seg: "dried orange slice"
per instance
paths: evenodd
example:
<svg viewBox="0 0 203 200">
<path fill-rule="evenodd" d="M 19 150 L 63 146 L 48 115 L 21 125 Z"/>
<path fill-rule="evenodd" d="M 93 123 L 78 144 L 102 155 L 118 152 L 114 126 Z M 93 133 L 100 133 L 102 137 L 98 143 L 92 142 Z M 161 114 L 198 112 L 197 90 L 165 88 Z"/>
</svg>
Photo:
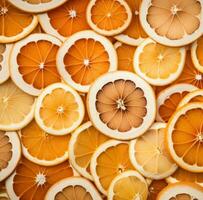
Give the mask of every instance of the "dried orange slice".
<svg viewBox="0 0 203 200">
<path fill-rule="evenodd" d="M 42 166 L 35 164 L 24 158 L 22 158 L 16 169 L 12 175 L 6 180 L 6 188 L 11 199 L 21 199 L 44 200 L 44 195 L 45 197 L 46 193 L 51 186 L 57 182 L 65 178 L 70 177 L 74 175 L 72 169 L 67 161 L 55 166 L 50 166 L 48 167 Z"/>
<path fill-rule="evenodd" d="M 63 83 L 56 83 L 49 86 L 45 89 L 43 91 L 38 98 L 36 103 L 35 114 L 35 119 L 38 125 L 46 132 L 55 135 L 65 135 L 71 132 L 80 125 L 83 119 L 84 115 L 84 105 L 82 100 L 80 96 L 77 92 L 67 85 Z"/>
<path fill-rule="evenodd" d="M 145 132 L 151 125 L 154 121 L 156 109 L 154 92 L 150 85 L 133 73 L 124 71 L 118 71 L 116 72 L 108 73 L 98 78 L 93 84 L 88 94 L 87 103 L 87 109 L 91 120 L 95 127 L 101 132 L 113 138 L 124 140 L 132 139 L 139 136 Z"/>
<path fill-rule="evenodd" d="M 180 75 L 183 69 L 185 61 L 186 51 L 184 47 L 180 48 L 169 47 L 159 44 L 152 40 L 153 39 L 148 38 L 138 46 L 135 52 L 134 59 L 134 69 L 138 75 L 144 79 L 148 82 L 153 85 L 160 86 L 169 84 L 176 80 Z"/>
<path fill-rule="evenodd" d="M 81 199 L 88 200 L 102 200 L 102 198 L 98 191 L 96 189 L 91 182 L 86 179 L 79 177 L 71 177 L 62 180 L 56 183 L 50 188 L 45 197 L 45 200 L 54 200 L 59 199 L 57 200 L 68 199 L 73 199 L 77 200 Z"/>
<path fill-rule="evenodd" d="M 10 60 L 10 70 L 12 79 L 22 90 L 31 95 L 39 95 L 44 88 L 49 85 L 56 82 L 60 82 L 61 80 L 56 67 L 56 55 L 58 50 L 61 43 L 58 39 L 50 35 L 41 33 L 37 33 L 31 35 L 15 44 L 11 53 Z"/>
<path fill-rule="evenodd" d="M 80 31 L 84 30 L 89 29 L 89 26 L 86 20 L 86 9 L 89 2 L 89 0 L 69 0 L 61 6 L 45 13 L 38 15 L 39 19 L 39 21 L 44 31 L 57 37 L 63 41 L 68 37 L 73 34 Z"/>
<path fill-rule="evenodd" d="M 129 149 L 129 145 L 128 143 L 115 140 L 109 140 L 98 147 L 94 153 L 91 159 L 90 169 L 95 183 L 97 187 L 103 194 L 107 195 L 107 191 L 113 179 L 119 174 L 127 170 L 134 169 L 134 168 L 131 163 L 128 154 Z"/>
<path fill-rule="evenodd" d="M 178 1 L 172 0 L 163 1 L 159 0 L 146 0 L 142 2 L 140 9 L 140 17 L 141 23 L 144 29 L 148 35 L 156 41 L 162 44 L 169 46 L 182 46 L 190 43 L 194 41 L 201 36 L 203 28 L 202 18 L 203 14 L 203 5 L 201 0 L 182 0 Z"/>
<path fill-rule="evenodd" d="M 95 31 L 103 35 L 108 36 L 112 36 L 120 33 L 124 31 L 129 25 L 131 21 L 132 17 L 132 13 L 130 8 L 126 2 L 127 1 L 119 0 L 111 0 L 113 1 L 105 0 L 90 0 L 87 9 L 86 13 L 87 21 L 90 27 Z"/>
<path fill-rule="evenodd" d="M 32 14 L 27 13 L 20 10 L 11 5 L 7 0 L 1 0 L 0 3 L 0 43 L 9 43 L 14 42 L 23 38 L 29 34 L 34 30 L 38 23 L 38 21 L 37 17 Z M 17 0 L 17 5 L 19 2 L 19 0 Z"/>
<path fill-rule="evenodd" d="M 67 83 L 77 90 L 81 92 L 88 92 L 90 85 L 101 75 L 109 71 L 115 71 L 117 68 L 117 57 L 116 52 L 113 46 L 109 40 L 102 36 L 92 31 L 88 30 L 87 31 L 83 31 L 76 33 L 68 38 L 60 48 L 58 52 L 57 59 L 57 63 L 58 69 L 60 74 Z"/>
<path fill-rule="evenodd" d="M 73 167 L 83 176 L 91 180 L 93 180 L 91 175 L 90 172 L 90 165 L 91 157 L 98 147 L 100 145 L 108 140 L 109 138 L 101 133 L 91 125 L 93 124 L 89 121 L 88 121 L 76 129 L 74 133 L 72 134 L 71 139 L 69 145 L 69 160 Z"/>
<path fill-rule="evenodd" d="M 168 122 L 168 121 L 177 108 L 180 102 L 184 97 L 186 95 L 189 93 L 198 89 L 194 86 L 190 84 L 187 84 L 181 83 L 179 84 L 175 84 L 168 87 L 160 92 L 157 97 L 157 110 L 156 121 L 164 122 Z"/>
<path fill-rule="evenodd" d="M 21 155 L 21 146 L 19 138 L 16 132 L 6 132 L 0 131 L 0 182 L 2 181 L 10 175 L 13 171 L 17 165 L 20 159 Z"/>
</svg>

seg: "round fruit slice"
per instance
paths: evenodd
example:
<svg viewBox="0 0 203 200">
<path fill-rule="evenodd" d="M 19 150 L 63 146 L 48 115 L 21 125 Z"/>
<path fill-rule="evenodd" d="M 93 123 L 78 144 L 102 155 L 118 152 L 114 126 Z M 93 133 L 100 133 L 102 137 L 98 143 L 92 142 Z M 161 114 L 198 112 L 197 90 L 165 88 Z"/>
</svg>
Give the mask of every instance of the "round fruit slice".
<svg viewBox="0 0 203 200">
<path fill-rule="evenodd" d="M 182 83 L 180 84 L 175 84 L 168 87 L 160 92 L 157 97 L 157 110 L 156 121 L 164 122 L 168 122 L 168 121 L 177 108 L 180 102 L 183 98 L 184 96 L 193 91 L 199 89 L 194 86 L 190 84 L 186 84 Z"/>
<path fill-rule="evenodd" d="M 113 46 L 109 40 L 102 36 L 92 31 L 88 30 L 87 31 L 83 31 L 76 33 L 68 38 L 60 48 L 58 52 L 57 59 L 57 64 L 59 72 L 65 81 L 70 85 L 77 90 L 81 92 L 88 92 L 90 85 L 101 75 L 109 71 L 115 71 L 117 68 L 117 57 L 116 52 Z"/>
<path fill-rule="evenodd" d="M 33 119 L 34 115 L 34 110 L 35 98 L 27 94 L 21 90 L 9 79 L 7 81 L 0 85 L 0 130 L 10 131 L 14 130 L 18 130 L 24 127 L 25 126 Z"/>
<path fill-rule="evenodd" d="M 167 143 L 170 153 L 172 157 L 179 166 L 191 172 L 196 172 L 198 173 L 203 172 L 203 162 L 202 158 L 203 148 L 203 129 L 202 125 L 203 113 L 203 103 L 190 103 L 178 109 L 170 119 L 168 124 L 166 133 L 167 139 Z"/>
<path fill-rule="evenodd" d="M 10 68 L 11 76 L 13 80 L 22 90 L 31 95 L 39 95 L 44 88 L 49 85 L 56 82 L 60 82 L 61 80 L 60 76 L 57 71 L 56 64 L 56 55 L 58 50 L 61 43 L 58 39 L 50 35 L 41 33 L 37 33 L 31 35 L 15 44 L 11 53 L 10 60 Z"/>
<path fill-rule="evenodd" d="M 178 1 L 172 0 L 165 1 L 155 0 L 146 0 L 142 2 L 140 9 L 140 17 L 141 23 L 144 29 L 148 35 L 156 41 L 162 44 L 169 46 L 182 46 L 190 43 L 194 41 L 201 36 L 203 28 L 202 18 L 203 16 L 203 6 L 201 0 L 182 0 Z"/>
<path fill-rule="evenodd" d="M 6 132 L 0 131 L 0 182 L 9 176 L 13 171 L 17 165 L 19 161 L 21 154 L 21 146 L 19 138 L 16 132 Z"/>
<path fill-rule="evenodd" d="M 45 13 L 38 15 L 39 19 L 39 21 L 44 31 L 57 37 L 63 41 L 68 37 L 74 33 L 84 30 L 89 29 L 89 25 L 87 24 L 86 17 L 86 9 L 89 2 L 89 0 L 69 0 L 61 6 Z"/>
<path fill-rule="evenodd" d="M 126 171 L 115 177 L 111 183 L 109 188 L 108 191 L 108 200 L 112 200 L 131 199 L 138 199 L 147 200 L 148 190 L 148 186 L 146 181 L 138 172 L 129 170 L 130 171 Z"/>
<path fill-rule="evenodd" d="M 68 159 L 68 148 L 70 137 L 70 135 L 62 136 L 54 136 L 47 133 L 42 130 L 37 124 L 34 120 L 33 121 L 20 131 L 18 132 L 20 136 L 21 140 L 23 155 L 32 162 L 36 163 L 37 164 L 47 166 L 51 166 L 59 164 L 63 162 Z"/>
<path fill-rule="evenodd" d="M 23 38 L 29 34 L 34 30 L 38 23 L 38 21 L 37 16 L 24 12 L 20 10 L 19 10 L 13 6 L 6 0 L 1 0 L 0 3 L 0 43 L 9 43 L 14 42 Z M 15 4 L 18 4 L 20 0 L 16 0 L 19 1 Z"/>
<path fill-rule="evenodd" d="M 56 83 L 47 87 L 40 95 L 37 100 L 36 104 L 35 113 L 35 117 L 36 121 L 41 128 L 46 132 L 55 135 L 65 135 L 71 132 L 80 125 L 83 119 L 84 115 L 84 105 L 82 100 L 80 96 L 77 92 L 67 85 L 63 83 Z"/>
<path fill-rule="evenodd" d="M 107 195 L 107 191 L 113 179 L 119 174 L 127 170 L 134 169 L 130 161 L 128 154 L 129 149 L 129 145 L 128 143 L 114 140 L 110 140 L 100 145 L 96 150 L 93 155 L 91 159 L 90 169 L 95 183 L 97 187 L 103 194 Z"/>
<path fill-rule="evenodd" d="M 125 140 L 131 139 L 139 136 L 145 132 L 151 125 L 154 121 L 156 109 L 154 92 L 150 85 L 133 73 L 129 72 L 121 71 L 116 72 L 108 73 L 98 78 L 94 83 L 90 89 L 87 100 L 87 107 L 90 119 L 96 128 L 103 133 L 110 137 Z"/>
<path fill-rule="evenodd" d="M 124 31 L 129 25 L 131 21 L 132 17 L 132 13 L 130 8 L 126 2 L 127 1 L 119 0 L 110 0 L 112 1 L 106 0 L 90 0 L 89 4 L 88 5 L 86 13 L 87 21 L 90 27 L 97 32 L 103 35 L 108 36 L 112 36 L 120 33 Z"/>
<path fill-rule="evenodd" d="M 69 145 L 69 160 L 73 167 L 83 176 L 91 180 L 93 180 L 91 175 L 90 172 L 90 165 L 91 157 L 98 147 L 100 145 L 108 140 L 109 138 L 101 133 L 91 125 L 93 124 L 89 121 L 82 125 L 78 128 L 76 130 L 72 135 L 71 138 Z"/>
<path fill-rule="evenodd" d="M 141 173 L 146 177 L 158 180 L 165 178 L 169 176 L 174 173 L 177 168 L 177 166 L 171 158 L 171 157 L 167 150 L 165 144 L 164 146 L 165 140 L 165 132 L 166 124 L 164 123 L 156 123 L 146 132 L 140 137 L 130 142 L 130 148 L 129 153 L 130 159 L 134 167 Z"/>
<path fill-rule="evenodd" d="M 18 199 L 22 200 L 26 199 L 37 200 L 44 200 L 45 195 L 50 187 L 57 182 L 65 178 L 70 177 L 74 175 L 72 169 L 67 161 L 58 165 L 50 167 L 46 167 L 35 164 L 31 162 L 24 158 L 22 158 L 16 169 L 12 175 L 6 180 L 6 188 L 11 199 Z"/>
<path fill-rule="evenodd" d="M 164 46 L 155 42 L 151 39 L 149 38 L 142 42 L 138 47 L 135 52 L 134 59 L 134 69 L 138 75 L 144 79 L 148 82 L 153 85 L 160 86 L 169 84 L 176 80 L 180 75 L 183 69 L 185 61 L 186 51 L 184 47 L 180 48 L 176 48 Z"/>
<path fill-rule="evenodd" d="M 126 0 L 126 1 L 130 7 L 132 12 L 132 19 L 130 24 L 127 29 L 120 34 L 114 37 L 119 41 L 129 45 L 138 46 L 144 39 L 148 37 L 144 30 L 143 29 L 140 23 L 139 15 L 139 11 L 140 5 L 142 1 L 143 0 Z"/>
<path fill-rule="evenodd" d="M 45 197 L 45 200 L 61 200 L 65 199 L 69 200 L 73 199 L 78 200 L 102 200 L 102 198 L 99 193 L 96 189 L 91 182 L 83 178 L 77 177 L 69 177 L 71 178 L 67 178 L 60 181 L 55 184 L 50 188 Z"/>
</svg>

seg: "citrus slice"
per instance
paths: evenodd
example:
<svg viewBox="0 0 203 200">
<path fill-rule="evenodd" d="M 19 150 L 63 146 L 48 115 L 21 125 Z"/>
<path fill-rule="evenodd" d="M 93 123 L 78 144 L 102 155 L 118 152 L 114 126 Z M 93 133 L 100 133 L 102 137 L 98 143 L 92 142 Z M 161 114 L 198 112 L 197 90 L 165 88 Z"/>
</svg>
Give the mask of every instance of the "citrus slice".
<svg viewBox="0 0 203 200">
<path fill-rule="evenodd" d="M 73 176 L 73 171 L 68 162 L 69 161 L 67 161 L 55 166 L 51 166 L 47 167 L 38 165 L 31 162 L 23 157 L 17 167 L 13 174 L 6 180 L 6 188 L 10 198 L 13 199 L 18 199 L 22 200 L 26 199 L 39 200 L 44 200 L 45 195 L 48 190 L 52 185 L 61 180 L 65 178 Z"/>
<path fill-rule="evenodd" d="M 120 34 L 115 36 L 115 38 L 119 41 L 129 45 L 138 46 L 144 39 L 148 37 L 144 30 L 143 29 L 140 23 L 139 15 L 139 11 L 140 5 L 142 1 L 143 0 L 126 0 L 126 1 L 130 7 L 132 12 L 132 19 L 130 24 L 127 29 Z"/>
<path fill-rule="evenodd" d="M 90 85 L 101 75 L 109 71 L 115 71 L 117 68 L 117 57 L 116 52 L 113 46 L 109 40 L 102 36 L 92 31 L 88 30 L 87 31 L 83 31 L 76 33 L 68 38 L 60 48 L 58 52 L 57 59 L 57 64 L 60 75 L 63 77 L 64 81 L 80 92 L 88 92 Z"/>
<path fill-rule="evenodd" d="M 51 135 L 43 131 L 37 124 L 34 120 L 24 128 L 18 132 L 20 136 L 21 140 L 22 148 L 23 155 L 30 161 L 40 165 L 47 166 L 51 166 L 59 164 L 63 162 L 68 159 L 68 148 L 70 137 L 70 135 L 60 136 L 62 137 Z"/>
<path fill-rule="evenodd" d="M 0 200 L 10 200 L 8 195 L 5 189 L 0 189 Z"/>
<path fill-rule="evenodd" d="M 56 82 L 60 82 L 61 79 L 57 71 L 56 64 L 56 55 L 58 50 L 61 43 L 58 39 L 50 35 L 41 33 L 37 33 L 31 35 L 15 44 L 11 53 L 10 58 L 10 70 L 12 79 L 22 90 L 31 95 L 35 95 L 35 96 L 39 95 L 44 88 L 49 85 Z"/>
<path fill-rule="evenodd" d="M 50 188 L 45 197 L 45 200 L 61 200 L 65 199 L 86 200 L 102 200 L 102 198 L 99 193 L 96 189 L 91 182 L 83 178 L 79 177 L 71 177 L 62 180 L 56 183 Z"/>
<path fill-rule="evenodd" d="M 77 92 L 67 85 L 63 83 L 56 83 L 49 86 L 45 89 L 43 91 L 38 98 L 36 102 L 35 115 L 35 119 L 38 125 L 46 132 L 55 135 L 65 135 L 71 132 L 80 125 L 83 119 L 84 115 L 84 105 L 82 100 L 80 96 Z"/>
<path fill-rule="evenodd" d="M 170 153 L 172 157 L 179 166 L 188 171 L 192 172 L 196 172 L 198 173 L 203 172 L 203 163 L 202 156 L 203 150 L 203 142 L 202 144 L 203 138 L 202 122 L 203 116 L 203 103 L 189 103 L 176 111 L 170 119 L 168 124 L 166 133 L 167 139 L 167 145 L 169 149 Z"/>
<path fill-rule="evenodd" d="M 153 39 L 148 38 L 138 46 L 135 52 L 134 59 L 134 69 L 138 75 L 144 79 L 148 82 L 153 85 L 160 86 L 169 84 L 176 80 L 180 75 L 183 69 L 185 61 L 186 51 L 184 47 L 180 48 L 169 47 L 159 44 L 152 40 Z"/>
<path fill-rule="evenodd" d="M 134 169 L 130 161 L 128 154 L 129 149 L 129 145 L 128 143 L 114 140 L 109 140 L 98 147 L 94 153 L 91 159 L 90 169 L 95 183 L 97 187 L 103 194 L 107 195 L 107 191 L 113 179 L 119 174 L 127 170 Z"/>
<path fill-rule="evenodd" d="M 0 43 L 9 43 L 14 42 L 23 38 L 29 34 L 34 30 L 38 23 L 38 21 L 37 17 L 32 14 L 27 13 L 20 10 L 11 5 L 7 0 L 1 0 L 0 3 Z M 16 1 L 18 1 L 17 5 L 19 2 L 19 0 Z"/>
<path fill-rule="evenodd" d="M 100 145 L 108 140 L 109 138 L 101 133 L 91 125 L 93 124 L 89 121 L 88 121 L 75 130 L 76 131 L 72 134 L 71 139 L 69 145 L 69 160 L 73 167 L 83 176 L 91 180 L 93 180 L 91 175 L 90 172 L 90 165 L 91 157 L 98 147 Z"/>
<path fill-rule="evenodd" d="M 172 0 L 163 1 L 157 0 L 146 0 L 142 2 L 140 9 L 140 17 L 141 23 L 144 29 L 148 35 L 156 41 L 162 44 L 169 46 L 182 46 L 190 43 L 194 41 L 201 36 L 203 28 L 202 18 L 203 14 L 203 5 L 201 0 L 182 0 L 178 1 Z"/>
<path fill-rule="evenodd" d="M 21 156 L 21 146 L 19 138 L 16 132 L 6 132 L 0 131 L 0 182 L 9 176 L 13 171 L 17 165 Z"/>
<path fill-rule="evenodd" d="M 129 25 L 131 21 L 132 17 L 132 13 L 130 8 L 126 2 L 127 1 L 119 0 L 111 0 L 113 1 L 105 0 L 90 0 L 87 8 L 86 15 L 87 21 L 90 27 L 95 31 L 103 35 L 108 36 L 112 36 L 120 33 L 124 31 Z"/>
<path fill-rule="evenodd" d="M 179 84 L 175 84 L 168 87 L 160 92 L 157 97 L 157 110 L 156 121 L 164 122 L 168 122 L 168 121 L 177 108 L 180 102 L 184 97 L 186 95 L 189 93 L 198 89 L 194 86 L 190 84 L 187 84 L 181 83 Z"/>
<path fill-rule="evenodd" d="M 89 29 L 89 26 L 86 20 L 86 9 L 89 2 L 89 0 L 82 0 L 84 1 L 78 0 L 69 0 L 61 6 L 45 13 L 38 15 L 39 19 L 39 21 L 44 31 L 57 37 L 63 41 L 68 37 L 73 34 L 80 31 L 84 30 Z"/>
<path fill-rule="evenodd" d="M 109 188 L 108 191 L 108 200 L 112 200 L 131 199 L 138 199 L 147 200 L 148 190 L 148 186 L 146 180 L 138 172 L 131 170 L 130 170 L 122 173 L 115 177 L 111 183 Z"/>
<path fill-rule="evenodd" d="M 33 118 L 34 116 L 34 110 L 35 98 L 25 93 L 21 90 L 9 79 L 7 81 L 0 85 L 0 130 L 11 131 L 20 129 L 27 125 Z"/>
<path fill-rule="evenodd" d="M 93 83 L 88 94 L 87 103 L 87 109 L 91 120 L 94 126 L 101 132 L 113 138 L 125 140 L 131 139 L 139 136 L 145 132 L 149 128 L 153 122 L 155 118 L 156 107 L 155 102 L 155 98 L 153 90 L 150 85 L 133 73 L 124 71 L 118 71 L 116 72 L 108 73 L 100 77 Z"/>
</svg>

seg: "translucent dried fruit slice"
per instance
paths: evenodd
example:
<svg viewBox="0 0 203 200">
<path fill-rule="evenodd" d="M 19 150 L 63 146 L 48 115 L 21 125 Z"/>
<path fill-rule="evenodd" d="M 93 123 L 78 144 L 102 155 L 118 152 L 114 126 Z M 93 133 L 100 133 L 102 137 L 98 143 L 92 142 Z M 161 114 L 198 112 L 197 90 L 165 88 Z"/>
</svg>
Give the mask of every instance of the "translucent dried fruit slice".
<svg viewBox="0 0 203 200">
<path fill-rule="evenodd" d="M 56 55 L 58 50 L 61 43 L 58 39 L 53 36 L 46 34 L 41 33 L 37 33 L 31 35 L 24 39 L 16 43 L 13 48 L 10 57 L 10 70 L 12 79 L 22 90 L 31 95 L 39 95 L 44 88 L 49 85 L 53 83 L 62 81 L 58 73 L 56 65 Z"/>
<path fill-rule="evenodd" d="M 190 43 L 194 41 L 201 36 L 203 28 L 202 18 L 203 14 L 203 5 L 201 0 L 178 0 L 180 1 L 172 0 L 163 1 L 161 0 L 146 0 L 142 2 L 140 9 L 140 17 L 141 23 L 144 29 L 149 36 L 158 42 L 165 45 L 170 46 L 182 46 Z"/>
<path fill-rule="evenodd" d="M 152 88 L 143 80 L 133 73 L 124 71 L 118 71 L 116 72 L 108 73 L 98 78 L 93 84 L 88 94 L 87 107 L 90 119 L 96 128 L 103 133 L 110 137 L 125 140 L 131 139 L 139 136 L 142 134 L 150 127 L 154 120 L 156 110 L 155 99 L 154 93 Z"/>
<path fill-rule="evenodd" d="M 119 0 L 110 0 L 112 1 L 106 0 L 90 0 L 87 9 L 86 13 L 87 21 L 90 27 L 97 32 L 103 35 L 108 36 L 112 36 L 120 33 L 124 31 L 129 25 L 131 21 L 132 17 L 132 13 L 130 8 L 126 2 L 127 1 Z"/>
<path fill-rule="evenodd" d="M 111 42 L 106 38 L 90 30 L 81 31 L 69 37 L 60 48 L 57 55 L 57 66 L 60 74 L 67 83 L 77 90 L 81 92 L 88 92 L 91 84 L 101 75 L 109 71 L 115 71 L 117 68 L 117 57 L 116 52 Z"/>
</svg>

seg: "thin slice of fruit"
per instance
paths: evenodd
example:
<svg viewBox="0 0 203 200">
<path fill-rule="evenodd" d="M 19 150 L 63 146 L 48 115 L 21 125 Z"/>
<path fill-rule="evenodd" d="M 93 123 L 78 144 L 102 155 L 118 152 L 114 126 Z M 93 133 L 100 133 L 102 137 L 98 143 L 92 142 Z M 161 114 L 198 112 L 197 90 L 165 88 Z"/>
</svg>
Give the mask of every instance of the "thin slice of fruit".
<svg viewBox="0 0 203 200">
<path fill-rule="evenodd" d="M 126 1 L 120 0 L 110 0 L 112 1 L 106 0 L 90 0 L 87 8 L 86 15 L 87 21 L 90 27 L 95 31 L 103 35 L 108 36 L 113 36 L 122 32 L 129 26 L 132 18 L 132 14 L 131 10 Z"/>
<path fill-rule="evenodd" d="M 38 19 L 35 15 L 24 12 L 18 9 L 13 6 L 6 0 L 1 0 L 0 3 L 0 43 L 9 43 L 14 42 L 23 38 L 29 34 L 34 30 L 38 23 Z M 20 0 L 16 0 L 19 1 L 15 4 L 18 4 Z"/>
<path fill-rule="evenodd" d="M 24 39 L 16 43 L 13 47 L 10 57 L 10 70 L 12 79 L 18 86 L 22 90 L 31 95 L 35 95 L 35 96 L 39 95 L 44 88 L 49 85 L 53 83 L 62 81 L 58 73 L 56 65 L 56 55 L 58 50 L 61 43 L 58 39 L 53 36 L 47 34 L 41 33 L 37 33 L 31 35 Z"/>
<path fill-rule="evenodd" d="M 108 200 L 112 200 L 131 199 L 138 199 L 147 200 L 148 192 L 148 186 L 146 181 L 143 176 L 138 173 L 138 172 L 131 170 L 130 170 L 122 173 L 115 177 L 111 183 L 109 188 L 108 191 Z"/>
<path fill-rule="evenodd" d="M 115 50 L 111 42 L 107 38 L 89 30 L 76 33 L 68 38 L 60 48 L 57 55 L 57 66 L 60 74 L 64 80 L 66 82 L 70 85 L 77 90 L 81 92 L 88 92 L 91 84 L 101 75 L 109 71 L 115 71 L 117 68 L 117 55 Z"/>
<path fill-rule="evenodd" d="M 186 51 L 184 47 L 178 48 L 170 47 L 159 44 L 152 40 L 153 39 L 148 38 L 138 46 L 135 52 L 134 59 L 134 69 L 138 75 L 144 79 L 151 84 L 157 86 L 161 86 L 169 84 L 176 80 L 180 75 L 183 69 L 185 61 L 186 53 Z"/>
<path fill-rule="evenodd" d="M 203 14 L 203 2 L 200 0 L 178 0 L 180 1 L 170 0 L 165 1 L 157 0 L 146 0 L 142 2 L 140 9 L 140 19 L 142 26 L 148 35 L 156 41 L 162 44 L 169 46 L 181 46 L 186 45 L 194 41 L 201 36 L 203 28 L 202 18 Z"/>
<path fill-rule="evenodd" d="M 89 2 L 89 0 L 69 0 L 61 6 L 45 13 L 38 15 L 40 24 L 45 32 L 53 35 L 57 37 L 63 41 L 73 34 L 80 31 L 84 30 L 89 29 L 89 26 L 86 20 L 86 9 Z"/>
<path fill-rule="evenodd" d="M 131 163 L 128 154 L 129 149 L 129 145 L 127 142 L 123 142 L 115 140 L 109 140 L 98 147 L 94 153 L 91 159 L 90 169 L 95 183 L 97 187 L 103 194 L 107 195 L 107 191 L 113 179 L 119 174 L 125 171 L 129 170 L 134 169 L 134 168 Z"/>
<path fill-rule="evenodd" d="M 67 200 L 71 199 L 80 200 L 102 200 L 102 198 L 98 191 L 97 190 L 91 182 L 84 178 L 78 177 L 71 177 L 62 180 L 54 184 L 48 191 L 45 197 L 45 200 L 63 200 L 67 199 Z"/>
<path fill-rule="evenodd" d="M 75 130 L 76 131 L 72 134 L 71 139 L 69 145 L 69 160 L 73 167 L 83 176 L 91 180 L 93 180 L 92 176 L 90 172 L 90 165 L 91 157 L 98 147 L 100 145 L 110 139 L 108 138 L 110 137 L 105 136 L 92 126 L 92 122 L 88 121 Z"/>
<path fill-rule="evenodd" d="M 10 200 L 8 195 L 6 191 L 6 189 L 0 189 L 0 200 Z"/>
<path fill-rule="evenodd" d="M 20 159 L 21 155 L 21 146 L 19 138 L 16 132 L 6 132 L 0 131 L 0 182 L 7 178 L 13 171 L 16 167 Z"/>
<path fill-rule="evenodd" d="M 186 84 L 183 83 L 179 84 L 175 84 L 168 87 L 160 92 L 157 97 L 157 110 L 156 121 L 164 122 L 168 122 L 168 121 L 172 115 L 176 110 L 180 102 L 184 97 L 184 96 L 193 91 L 197 90 L 198 88 L 190 84 Z"/>
<path fill-rule="evenodd" d="M 115 72 L 108 73 L 98 78 L 92 85 L 88 94 L 87 101 L 87 109 L 91 120 L 94 126 L 101 132 L 113 138 L 124 140 L 128 140 L 139 136 L 145 132 L 149 128 L 153 122 L 155 118 L 156 111 L 155 98 L 153 90 L 149 84 L 133 73 L 124 71 L 119 71 Z"/>
<path fill-rule="evenodd" d="M 34 116 L 34 110 L 35 98 L 27 94 L 21 90 L 9 79 L 7 81 L 0 85 L 0 130 L 11 131 L 20 129 L 27 125 L 33 118 Z"/>
<path fill-rule="evenodd" d="M 115 36 L 115 38 L 119 41 L 129 45 L 137 46 L 142 43 L 144 39 L 148 37 L 144 30 L 143 29 L 140 22 L 139 15 L 140 3 L 141 5 L 142 0 L 126 0 L 126 1 L 130 7 L 132 12 L 132 19 L 130 24 L 127 29 L 120 34 Z"/>
<path fill-rule="evenodd" d="M 174 173 L 177 168 L 177 166 L 172 159 L 165 145 L 165 136 L 166 124 L 164 123 L 154 123 L 151 128 L 147 131 L 140 137 L 130 142 L 129 154 L 130 158 L 131 161 L 134 167 L 142 174 L 146 177 L 157 180 L 159 180 L 167 177 Z"/>
<path fill-rule="evenodd" d="M 35 113 L 35 119 L 38 125 L 46 132 L 55 135 L 65 135 L 71 132 L 79 126 L 83 119 L 84 115 L 84 105 L 82 100 L 79 94 L 69 86 L 63 83 L 56 83 L 49 86 L 45 89 L 43 91 L 38 98 L 36 102 Z"/>
<path fill-rule="evenodd" d="M 167 145 L 169 150 L 172 157 L 179 166 L 188 171 L 192 172 L 199 173 L 203 172 L 203 157 L 201 156 L 203 152 L 203 129 L 202 125 L 203 113 L 203 103 L 189 103 L 176 111 L 170 119 L 167 126 L 166 136 L 167 140 Z"/>
<path fill-rule="evenodd" d="M 45 166 L 51 166 L 59 164 L 63 162 L 68 159 L 68 147 L 70 139 L 70 135 L 60 136 L 54 136 L 47 133 L 40 128 L 34 120 L 33 121 L 21 130 L 18 132 L 21 139 L 22 149 L 23 155 L 29 160 L 34 163 Z"/>
<path fill-rule="evenodd" d="M 6 188 L 10 198 L 12 199 L 27 200 L 27 199 L 34 200 L 44 200 L 44 198 L 48 190 L 52 185 L 61 180 L 65 178 L 70 177 L 74 175 L 73 171 L 71 167 L 67 161 L 55 166 L 51 166 L 47 167 L 38 165 L 31 162 L 23 157 L 17 167 L 13 174 L 6 180 Z"/>
</svg>

